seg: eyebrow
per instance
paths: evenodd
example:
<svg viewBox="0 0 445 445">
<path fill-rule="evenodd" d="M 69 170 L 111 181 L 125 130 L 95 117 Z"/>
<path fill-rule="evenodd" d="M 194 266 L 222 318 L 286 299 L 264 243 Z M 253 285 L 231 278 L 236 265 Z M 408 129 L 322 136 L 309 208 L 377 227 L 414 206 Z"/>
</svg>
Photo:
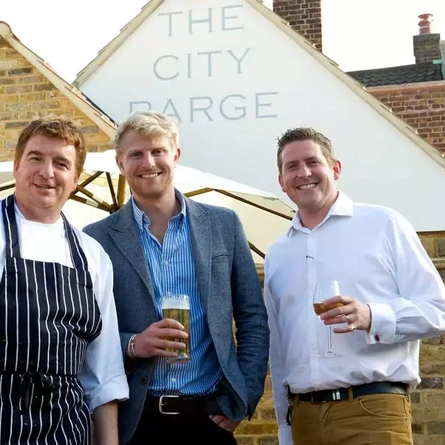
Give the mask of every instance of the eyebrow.
<svg viewBox="0 0 445 445">
<path fill-rule="evenodd" d="M 72 163 L 71 159 L 68 158 L 64 156 L 58 156 L 54 158 L 55 160 L 59 161 L 63 161 L 70 165 L 72 164 Z"/>
<path fill-rule="evenodd" d="M 37 150 L 31 150 L 33 151 L 29 151 L 27 154 L 27 156 L 32 155 L 42 155 L 43 153 Z"/>
<path fill-rule="evenodd" d="M 164 150 L 168 150 L 168 147 L 166 146 L 157 146 L 149 149 L 145 148 L 141 148 L 131 147 L 128 148 L 127 152 L 131 152 L 146 151 L 150 151 L 162 149 Z"/>
<path fill-rule="evenodd" d="M 43 152 L 42 152 L 38 150 L 32 150 L 27 153 L 28 158 L 31 155 L 35 155 L 42 156 L 44 155 Z M 68 157 L 62 156 L 57 156 L 53 159 L 55 160 L 62 161 L 66 162 L 70 164 L 71 162 L 71 161 Z"/>
<path fill-rule="evenodd" d="M 301 162 L 306 162 L 314 160 L 318 161 L 321 159 L 316 156 L 312 156 L 307 158 L 299 160 L 290 160 L 286 162 L 285 161 L 285 165 L 293 164 L 297 164 Z"/>
</svg>

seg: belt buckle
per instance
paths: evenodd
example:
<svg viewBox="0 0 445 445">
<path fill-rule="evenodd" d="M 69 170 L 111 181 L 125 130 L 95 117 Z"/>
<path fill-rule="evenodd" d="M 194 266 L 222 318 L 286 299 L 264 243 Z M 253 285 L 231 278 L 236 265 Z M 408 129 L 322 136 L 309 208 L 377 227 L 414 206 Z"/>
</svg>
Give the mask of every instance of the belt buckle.
<svg viewBox="0 0 445 445">
<path fill-rule="evenodd" d="M 333 390 L 329 390 L 329 391 L 331 394 L 331 401 L 337 401 L 341 400 L 341 394 L 339 389 L 335 389 Z M 329 402 L 329 400 L 323 400 L 315 402 L 314 401 L 314 392 L 311 392 L 311 404 L 315 404 L 313 403 L 319 404 L 323 404 Z"/>
<path fill-rule="evenodd" d="M 338 401 L 342 400 L 341 396 L 341 392 L 340 389 L 334 389 L 336 390 L 332 390 L 332 397 L 333 401 Z"/>
<path fill-rule="evenodd" d="M 178 415 L 181 413 L 179 412 L 170 412 L 164 411 L 163 406 L 164 408 L 165 404 L 164 399 L 173 398 L 178 398 L 181 396 L 175 395 L 161 395 L 159 399 L 159 403 L 158 408 L 159 406 L 159 412 L 164 415 Z"/>
</svg>

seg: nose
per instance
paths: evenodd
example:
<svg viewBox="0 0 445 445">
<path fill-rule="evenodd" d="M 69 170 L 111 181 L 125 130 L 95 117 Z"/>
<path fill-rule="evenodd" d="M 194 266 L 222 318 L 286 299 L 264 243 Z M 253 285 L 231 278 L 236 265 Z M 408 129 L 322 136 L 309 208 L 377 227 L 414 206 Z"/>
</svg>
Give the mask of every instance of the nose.
<svg viewBox="0 0 445 445">
<path fill-rule="evenodd" d="M 43 163 L 40 170 L 40 175 L 46 179 L 50 179 L 54 177 L 54 169 L 52 164 L 53 163 L 49 161 Z"/>
<path fill-rule="evenodd" d="M 155 166 L 155 160 L 153 155 L 148 151 L 147 151 L 144 157 L 144 163 L 146 167 L 151 169 L 152 168 Z"/>
<path fill-rule="evenodd" d="M 312 173 L 310 169 L 305 163 L 301 163 L 298 168 L 297 173 L 298 177 L 303 177 L 303 178 L 311 176 Z"/>
</svg>

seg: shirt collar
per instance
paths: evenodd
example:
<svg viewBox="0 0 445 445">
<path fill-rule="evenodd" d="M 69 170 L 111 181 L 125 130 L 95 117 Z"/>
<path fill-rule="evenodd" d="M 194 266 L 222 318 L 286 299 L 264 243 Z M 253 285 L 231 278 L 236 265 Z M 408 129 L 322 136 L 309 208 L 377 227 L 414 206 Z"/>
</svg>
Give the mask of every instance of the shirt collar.
<svg viewBox="0 0 445 445">
<path fill-rule="evenodd" d="M 150 225 L 150 220 L 148 216 L 141 210 L 133 197 L 131 197 L 133 214 L 135 220 L 139 229 L 143 232 L 144 225 Z M 181 205 L 181 209 L 180 213 L 172 218 L 171 219 L 179 218 L 181 223 L 186 216 L 186 203 L 184 195 L 175 188 L 175 198 L 179 201 Z"/>
<path fill-rule="evenodd" d="M 329 217 L 334 216 L 338 216 L 353 217 L 353 202 L 348 196 L 341 192 L 338 192 L 338 197 L 329 210 L 328 213 L 324 219 L 319 225 L 319 226 L 326 222 Z M 302 226 L 299 215 L 299 212 L 297 211 L 294 216 L 292 220 L 291 226 L 287 233 L 288 237 L 292 235 L 294 230 L 309 231 L 306 227 Z"/>
<path fill-rule="evenodd" d="M 17 204 L 16 198 L 14 195 L 14 208 L 16 219 L 17 224 L 26 224 L 30 225 L 46 227 L 50 229 L 59 230 L 63 233 L 65 233 L 65 228 L 63 220 L 60 214 L 56 221 L 52 223 L 45 223 L 39 221 L 29 220 L 25 217 Z"/>
</svg>

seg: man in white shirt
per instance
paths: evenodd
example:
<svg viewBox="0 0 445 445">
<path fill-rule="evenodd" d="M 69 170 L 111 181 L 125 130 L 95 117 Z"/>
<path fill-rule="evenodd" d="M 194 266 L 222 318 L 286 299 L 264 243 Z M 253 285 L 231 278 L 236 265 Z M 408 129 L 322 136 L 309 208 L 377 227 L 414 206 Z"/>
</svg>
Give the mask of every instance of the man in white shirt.
<svg viewBox="0 0 445 445">
<path fill-rule="evenodd" d="M 268 251 L 265 264 L 265 296 L 271 334 L 270 360 L 280 445 L 390 445 L 412 444 L 411 421 L 409 394 L 419 382 L 419 339 L 438 335 L 445 331 L 445 293 L 442 281 L 410 223 L 394 210 L 379 206 L 353 203 L 346 195 L 337 191 L 335 182 L 341 175 L 341 162 L 335 159 L 329 139 L 312 128 L 296 128 L 287 131 L 278 141 L 279 182 L 283 190 L 298 208 L 289 231 L 275 242 Z M 340 290 L 321 296 L 318 291 L 335 280 Z M 313 310 L 313 303 L 323 301 L 325 305 L 319 319 Z M 333 333 L 329 343 L 329 325 Z"/>
<path fill-rule="evenodd" d="M 102 247 L 93 239 L 70 225 L 61 212 L 62 207 L 76 187 L 86 155 L 86 146 L 82 133 L 72 122 L 61 119 L 40 119 L 30 123 L 21 133 L 16 147 L 14 165 L 15 193 L 1 202 L 0 235 L 0 382 L 0 443 L 48 445 L 66 444 L 87 445 L 91 443 L 91 412 L 94 422 L 95 444 L 118 445 L 117 402 L 128 398 L 128 388 L 122 360 L 113 291 L 113 276 L 111 262 Z"/>
</svg>

